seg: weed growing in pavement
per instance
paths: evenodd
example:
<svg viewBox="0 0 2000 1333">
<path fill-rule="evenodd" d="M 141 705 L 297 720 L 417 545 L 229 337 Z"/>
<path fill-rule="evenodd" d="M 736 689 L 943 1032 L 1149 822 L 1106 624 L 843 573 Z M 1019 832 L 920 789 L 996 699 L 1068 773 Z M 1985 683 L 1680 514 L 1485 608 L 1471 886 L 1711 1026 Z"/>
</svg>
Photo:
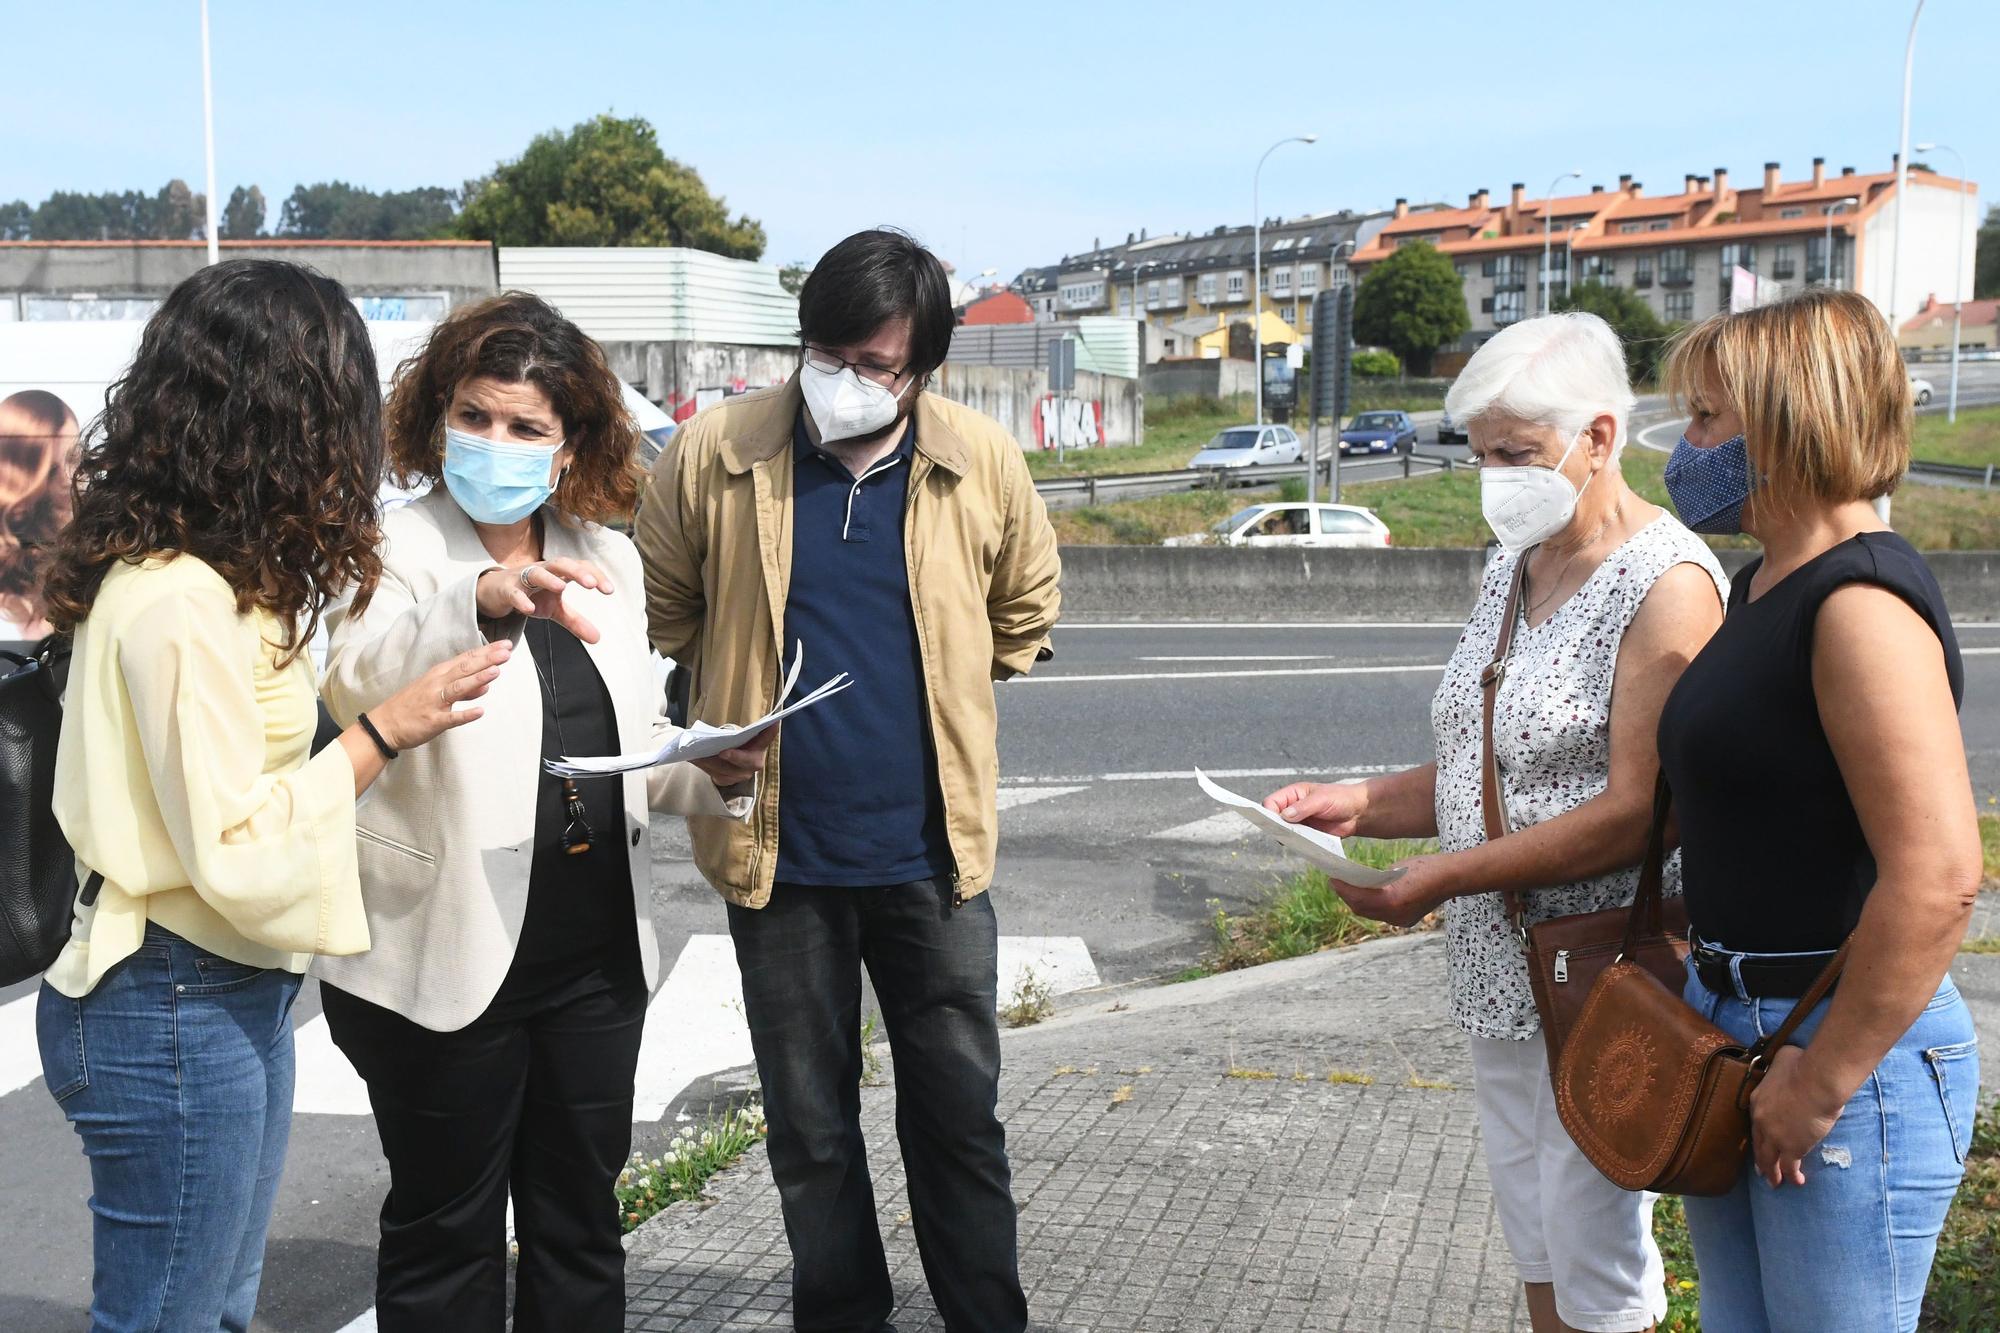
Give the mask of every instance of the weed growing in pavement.
<svg viewBox="0 0 2000 1333">
<path fill-rule="evenodd" d="M 1110 1099 L 1110 1105 L 1115 1106 L 1129 1103 L 1132 1099 L 1134 1091 L 1134 1085 L 1126 1084 L 1115 1090 Z"/>
<path fill-rule="evenodd" d="M 1959 952 L 1985 955 L 2000 954 L 2000 934 L 1967 938 L 1961 943 Z"/>
<path fill-rule="evenodd" d="M 754 1102 L 678 1130 L 665 1152 L 651 1159 L 638 1152 L 620 1173 L 615 1187 L 622 1229 L 628 1233 L 671 1203 L 700 1199 L 707 1180 L 733 1163 L 749 1148 L 765 1137 L 767 1130 L 763 1108 Z"/>
<path fill-rule="evenodd" d="M 1275 1071 L 1245 1068 L 1233 1066 L 1225 1071 L 1225 1078 L 1244 1081 L 1275 1081 L 1278 1077 Z"/>
<path fill-rule="evenodd" d="M 1000 1009 L 1000 1017 L 1012 1028 L 1030 1026 L 1051 1016 L 1054 1012 L 1053 985 L 1039 977 L 1031 967 L 1022 971 L 1011 999 Z"/>
<path fill-rule="evenodd" d="M 879 1015 L 871 1011 L 863 1016 L 860 1026 L 860 1042 L 863 1064 L 861 1085 L 867 1087 L 881 1086 L 882 1059 L 876 1039 L 880 1025 Z"/>
<path fill-rule="evenodd" d="M 1434 1091 L 1456 1091 L 1456 1085 L 1448 1081 L 1427 1079 L 1412 1073 L 1406 1081 L 1405 1086 L 1412 1089 Z"/>
<path fill-rule="evenodd" d="M 1195 971 L 1222 972 L 1311 953 L 1400 931 L 1359 917 L 1348 907 L 1322 871 L 1311 867 L 1283 879 L 1251 913 L 1233 917 L 1215 900 L 1211 900 L 1212 954 Z M 1383 869 L 1407 858 L 1436 851 L 1434 842 L 1350 840 L 1346 843 L 1347 855 L 1363 863 Z"/>
<path fill-rule="evenodd" d="M 1373 1077 L 1364 1073 L 1337 1069 L 1329 1069 L 1324 1080 L 1330 1084 L 1371 1086 L 1376 1082 Z"/>
</svg>

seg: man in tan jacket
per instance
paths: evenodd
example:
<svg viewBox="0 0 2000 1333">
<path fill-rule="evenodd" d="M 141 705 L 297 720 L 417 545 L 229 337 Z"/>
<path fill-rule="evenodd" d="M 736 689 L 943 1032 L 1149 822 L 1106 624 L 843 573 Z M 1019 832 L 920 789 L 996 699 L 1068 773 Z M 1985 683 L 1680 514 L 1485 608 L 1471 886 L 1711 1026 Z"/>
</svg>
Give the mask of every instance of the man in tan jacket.
<svg viewBox="0 0 2000 1333">
<path fill-rule="evenodd" d="M 902 233 L 870 230 L 844 240 L 823 258 L 801 290 L 802 367 L 786 386 L 731 400 L 692 419 L 657 463 L 637 521 L 654 646 L 692 671 L 691 716 L 714 723 L 748 721 L 769 710 L 795 647 L 804 646 L 806 685 L 846 670 L 853 687 L 782 724 L 748 822 L 691 818 L 698 867 L 726 899 L 769 1118 L 769 1150 L 794 1258 L 794 1325 L 804 1331 L 872 1333 L 885 1328 L 893 1302 L 859 1122 L 860 966 L 867 966 L 895 1051 L 898 1125 L 918 1241 L 935 1302 L 953 1332 L 1019 1333 L 1026 1324 L 1003 1128 L 997 1118 L 996 920 L 988 897 L 997 837 L 994 684 L 1045 658 L 1059 604 L 1056 538 L 1017 445 L 997 423 L 924 390 L 949 348 L 954 321 L 945 272 L 935 257 Z"/>
</svg>

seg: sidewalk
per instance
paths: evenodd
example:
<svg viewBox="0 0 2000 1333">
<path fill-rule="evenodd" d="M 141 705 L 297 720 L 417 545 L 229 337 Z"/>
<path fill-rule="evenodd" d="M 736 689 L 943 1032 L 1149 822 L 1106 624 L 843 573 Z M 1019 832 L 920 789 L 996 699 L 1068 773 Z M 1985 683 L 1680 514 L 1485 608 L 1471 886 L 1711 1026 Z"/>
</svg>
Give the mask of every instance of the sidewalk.
<svg viewBox="0 0 2000 1333">
<path fill-rule="evenodd" d="M 1126 1330 L 1525 1330 L 1512 1266 L 1491 1208 L 1464 1039 L 1443 1017 L 1443 939 L 1430 935 L 1384 941 L 1200 981 L 1109 996 L 1006 1037 L 1001 1097 L 1021 1214 L 1020 1249 L 1034 1329 L 1071 1333 L 1122 1333 Z M 712 1183 L 713 1204 L 674 1207 L 631 1237 L 627 1329 L 662 1332 L 789 1328 L 789 1259 L 776 1194 L 761 1148 Z M 903 1333 L 943 1328 L 925 1292 L 893 1133 L 893 1088 L 864 1089 L 863 1112 Z M 1961 956 L 1953 972 L 1973 1002 L 1989 1050 L 2000 1050 L 2000 957 Z M 1374 1082 L 1329 1082 L 1329 1071 Z"/>
</svg>

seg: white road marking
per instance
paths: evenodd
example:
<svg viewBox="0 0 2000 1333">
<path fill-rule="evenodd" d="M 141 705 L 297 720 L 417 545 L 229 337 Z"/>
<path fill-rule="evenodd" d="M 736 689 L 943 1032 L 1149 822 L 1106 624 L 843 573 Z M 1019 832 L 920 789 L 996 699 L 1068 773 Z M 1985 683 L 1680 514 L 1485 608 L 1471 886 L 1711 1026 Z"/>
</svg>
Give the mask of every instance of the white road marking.
<svg viewBox="0 0 2000 1333">
<path fill-rule="evenodd" d="M 1445 669 L 1445 663 L 1384 666 L 1360 666 L 1261 670 L 1257 669 L 1175 672 L 1145 672 L 1110 674 L 1030 676 L 1010 682 L 1010 687 L 1072 683 L 1099 683 L 1174 680 L 1198 680 L 1255 677 L 1300 677 L 1374 675 L 1405 673 L 1437 673 Z"/>
<path fill-rule="evenodd" d="M 0 1007 L 0 1097 L 34 1082 L 42 1075 L 36 1027 L 36 1009 L 39 990 L 32 990 Z"/>
<path fill-rule="evenodd" d="M 1000 812 L 1040 801 L 1070 795 L 1086 789 L 1082 786 L 1057 786 L 1040 787 L 1022 786 L 1003 788 L 997 792 L 997 807 Z"/>
<path fill-rule="evenodd" d="M 1448 629 L 1463 629 L 1463 622 L 1453 621 L 1367 622 L 1218 622 L 1196 621 L 1140 622 L 1095 622 L 1075 623 L 1063 621 L 1058 630 L 1064 633 L 1083 630 L 1273 630 L 1367 629 L 1373 630 Z"/>
<path fill-rule="evenodd" d="M 1960 656 L 1977 655 L 1987 655 L 2000 654 L 2000 647 L 1992 646 L 1960 648 Z"/>
<path fill-rule="evenodd" d="M 1643 428 L 1631 437 L 1643 447 L 1656 452 L 1670 453 L 1675 446 L 1674 443 L 1664 444 L 1655 443 L 1650 437 L 1656 432 L 1665 429 L 1676 429 L 1676 444 L 1678 440 L 1678 432 L 1685 424 L 1685 418 L 1676 416 Z"/>
<path fill-rule="evenodd" d="M 337 1333 L 377 1333 L 377 1321 L 375 1311 L 373 1306 L 337 1331 Z"/>
<path fill-rule="evenodd" d="M 1039 983 L 1049 986 L 1055 995 L 1098 986 L 1102 981 L 1082 937 L 1025 937 L 1003 936 L 998 941 L 997 973 L 999 1002 L 1004 1005 L 1012 999 L 1025 975 L 1031 970 Z"/>
<path fill-rule="evenodd" d="M 294 1035 L 296 1068 L 294 1102 L 294 1114 L 366 1116 L 371 1114 L 366 1085 L 345 1056 L 333 1043 L 323 1012 L 297 1028 Z"/>
<path fill-rule="evenodd" d="M 1311 771 L 1295 768 L 1206 768 L 1202 771 L 1214 779 L 1295 777 L 1310 778 L 1376 775 L 1399 772 L 1415 765 L 1342 765 Z M 1103 782 L 1139 781 L 1194 781 L 1195 771 L 1191 770 L 1133 771 L 1058 777 L 1016 777 L 999 779 L 1003 790 L 1012 784 L 1087 785 Z"/>
<path fill-rule="evenodd" d="M 1151 837 L 1158 840 L 1178 841 L 1207 845 L 1220 845 L 1244 840 L 1254 832 L 1249 823 L 1234 813 L 1226 811 L 1153 833 Z"/>
<path fill-rule="evenodd" d="M 1201 662 L 1290 662 L 1339 661 L 1338 655 L 1330 654 L 1312 655 L 1220 655 L 1168 656 L 1141 656 L 1134 660 L 1145 662 L 1163 662 L 1178 663 Z"/>
</svg>

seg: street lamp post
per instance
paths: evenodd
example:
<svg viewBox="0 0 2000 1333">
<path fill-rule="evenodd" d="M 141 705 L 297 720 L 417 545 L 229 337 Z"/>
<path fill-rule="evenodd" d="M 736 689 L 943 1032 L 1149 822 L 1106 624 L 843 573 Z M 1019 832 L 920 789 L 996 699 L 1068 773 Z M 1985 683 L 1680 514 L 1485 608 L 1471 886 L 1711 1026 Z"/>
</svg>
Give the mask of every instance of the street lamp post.
<svg viewBox="0 0 2000 1333">
<path fill-rule="evenodd" d="M 1573 247 L 1579 228 L 1573 227 L 1566 230 L 1565 288 L 1566 295 L 1574 292 L 1578 281 L 1574 259 Z"/>
<path fill-rule="evenodd" d="M 200 11 L 204 137 L 207 195 L 205 203 L 205 224 L 207 261 L 211 266 L 219 261 L 217 188 L 215 166 L 209 24 L 207 0 L 202 0 Z"/>
<path fill-rule="evenodd" d="M 1917 0 L 1907 37 L 1901 99 L 1901 110 L 1894 210 L 1894 235 L 1891 248 L 1891 282 L 1887 300 L 1888 321 L 1893 338 L 1898 327 L 1898 294 L 1901 255 L 1904 247 L 1904 204 L 1907 193 L 1910 146 L 1909 121 L 1913 71 L 1915 37 L 1925 0 Z M 1890 499 L 1886 494 L 1875 501 L 1876 512 L 1883 522 L 1889 522 L 1891 510 Z"/>
<path fill-rule="evenodd" d="M 1553 209 L 1556 188 L 1562 180 L 1581 177 L 1580 169 L 1561 173 L 1552 180 L 1545 199 L 1544 253 L 1542 259 L 1542 299 L 1540 313 L 1548 314 L 1550 299 L 1550 268 Z"/>
<path fill-rule="evenodd" d="M 1917 144 L 1917 151 L 1937 151 L 1947 153 L 1954 159 L 1961 198 L 1953 285 L 1954 305 L 1947 421 L 1955 424 L 1959 382 L 1961 325 L 1964 284 L 1963 264 L 1964 254 L 1964 236 L 1967 225 L 1965 212 L 1968 194 L 1963 157 L 1954 148 L 1936 143 Z"/>
<path fill-rule="evenodd" d="M 1831 203 L 1825 208 L 1826 224 L 1823 259 L 1824 269 L 1822 280 L 1822 286 L 1836 286 L 1833 240 L 1833 217 L 1843 209 L 1858 205 L 1858 199 L 1850 197 Z"/>
<path fill-rule="evenodd" d="M 1317 133 L 1283 139 L 1271 145 L 1260 158 L 1253 175 L 1253 289 L 1251 294 L 1254 347 L 1253 377 L 1255 384 L 1256 425 L 1264 424 L 1261 319 L 1262 312 L 1261 261 L 1261 223 L 1260 180 L 1262 167 L 1270 155 L 1280 147 L 1295 142 L 1311 145 L 1318 139 Z"/>
</svg>

